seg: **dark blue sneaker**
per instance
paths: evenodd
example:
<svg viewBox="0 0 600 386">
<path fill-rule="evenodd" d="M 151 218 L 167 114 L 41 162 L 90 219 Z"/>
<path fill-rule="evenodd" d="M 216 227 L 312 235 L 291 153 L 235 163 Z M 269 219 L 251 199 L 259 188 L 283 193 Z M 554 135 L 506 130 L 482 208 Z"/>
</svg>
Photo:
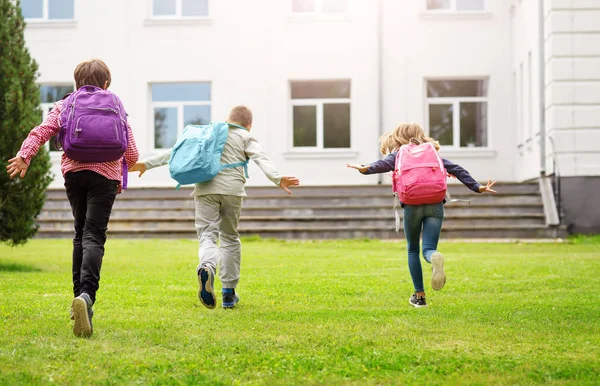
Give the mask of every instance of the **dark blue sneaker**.
<svg viewBox="0 0 600 386">
<path fill-rule="evenodd" d="M 235 289 L 231 288 L 223 288 L 222 291 L 222 304 L 223 308 L 234 308 L 234 307 L 239 301 L 239 296 L 235 293 Z"/>
<path fill-rule="evenodd" d="M 93 314 L 92 307 L 92 302 L 90 297 L 87 293 L 83 293 L 72 301 L 72 312 L 74 323 L 73 332 L 75 336 L 82 337 L 90 337 L 93 332 L 92 318 Z"/>
<path fill-rule="evenodd" d="M 204 306 L 210 309 L 215 308 L 216 304 L 216 296 L 214 292 L 214 278 L 212 273 L 208 267 L 203 266 L 198 273 L 199 289 L 199 293 L 198 295 L 201 302 Z"/>
</svg>

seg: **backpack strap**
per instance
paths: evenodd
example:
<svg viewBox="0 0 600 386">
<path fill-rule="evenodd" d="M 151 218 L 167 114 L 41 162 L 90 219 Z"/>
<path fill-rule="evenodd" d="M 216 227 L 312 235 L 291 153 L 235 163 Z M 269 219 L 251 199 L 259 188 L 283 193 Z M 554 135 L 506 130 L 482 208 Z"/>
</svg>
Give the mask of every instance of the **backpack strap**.
<svg viewBox="0 0 600 386">
<path fill-rule="evenodd" d="M 249 159 L 245 160 L 247 161 L 241 162 L 242 161 L 239 162 L 228 164 L 221 165 L 221 170 L 230 168 L 243 167 L 244 169 L 244 174 L 246 178 L 249 178 L 248 171 L 248 166 Z"/>
<path fill-rule="evenodd" d="M 123 190 L 127 189 L 128 175 L 128 169 L 127 162 L 125 156 L 123 156 L 122 163 L 122 173 L 123 181 L 122 188 Z"/>
</svg>

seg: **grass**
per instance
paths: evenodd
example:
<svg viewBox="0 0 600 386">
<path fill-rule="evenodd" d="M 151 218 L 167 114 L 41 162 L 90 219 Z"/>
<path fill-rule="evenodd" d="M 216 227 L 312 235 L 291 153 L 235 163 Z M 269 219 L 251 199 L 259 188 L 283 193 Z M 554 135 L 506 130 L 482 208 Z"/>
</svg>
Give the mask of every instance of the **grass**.
<svg viewBox="0 0 600 386">
<path fill-rule="evenodd" d="M 287 242 L 251 239 L 243 242 L 242 279 L 238 288 L 242 300 L 234 310 L 204 309 L 197 300 L 196 242 L 189 240 L 108 240 L 94 320 L 94 336 L 88 340 L 73 337 L 68 313 L 71 301 L 70 240 L 35 240 L 20 248 L 0 247 L 0 384 L 253 384 L 357 384 L 497 384 L 600 384 L 600 238 L 577 238 L 561 244 L 528 244 L 442 243 L 440 250 L 445 253 L 448 283 L 441 292 L 427 291 L 429 308 L 416 310 L 407 304 L 413 287 L 407 270 L 405 244 L 376 241 Z M 430 280 L 430 270 L 425 269 L 425 280 Z"/>
</svg>

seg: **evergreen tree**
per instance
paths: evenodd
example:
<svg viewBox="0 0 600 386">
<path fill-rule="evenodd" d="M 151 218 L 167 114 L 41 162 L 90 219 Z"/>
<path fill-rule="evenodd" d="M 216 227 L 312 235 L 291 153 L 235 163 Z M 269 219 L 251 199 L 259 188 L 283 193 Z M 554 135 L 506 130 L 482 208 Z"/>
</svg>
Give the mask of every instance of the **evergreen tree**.
<svg viewBox="0 0 600 386">
<path fill-rule="evenodd" d="M 0 158 L 2 167 L 0 169 L 0 241 L 13 245 L 23 244 L 37 232 L 36 218 L 39 214 L 44 204 L 46 196 L 46 189 L 52 179 L 50 171 L 51 164 L 48 152 L 44 146 L 32 160 L 24 179 L 10 179 L 5 167 L 9 158 L 14 157 L 31 129 L 40 123 L 41 113 L 39 106 L 40 102 L 39 87 L 36 83 L 38 66 L 31 57 L 25 45 L 24 33 L 25 23 L 21 12 L 20 1 L 8 0 L 0 0 Z"/>
</svg>

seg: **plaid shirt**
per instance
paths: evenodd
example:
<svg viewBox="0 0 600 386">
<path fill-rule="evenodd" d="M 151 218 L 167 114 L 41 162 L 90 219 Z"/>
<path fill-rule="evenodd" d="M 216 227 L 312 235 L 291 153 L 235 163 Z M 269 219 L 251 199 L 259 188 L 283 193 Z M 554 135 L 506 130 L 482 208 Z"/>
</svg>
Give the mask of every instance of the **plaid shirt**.
<svg viewBox="0 0 600 386">
<path fill-rule="evenodd" d="M 43 123 L 33 129 L 23 143 L 17 156 L 23 158 L 25 162 L 29 165 L 31 160 L 37 153 L 40 147 L 46 143 L 51 138 L 59 133 L 60 127 L 59 119 L 63 102 L 62 100 L 55 103 L 54 107 L 47 115 Z M 69 159 L 63 152 L 61 160 L 61 171 L 64 177 L 65 173 L 86 170 L 91 170 L 109 179 L 119 181 L 122 185 L 122 159 L 108 162 L 82 162 Z M 139 160 L 139 153 L 129 123 L 127 123 L 128 133 L 128 145 L 124 155 L 128 166 L 132 166 Z"/>
</svg>

